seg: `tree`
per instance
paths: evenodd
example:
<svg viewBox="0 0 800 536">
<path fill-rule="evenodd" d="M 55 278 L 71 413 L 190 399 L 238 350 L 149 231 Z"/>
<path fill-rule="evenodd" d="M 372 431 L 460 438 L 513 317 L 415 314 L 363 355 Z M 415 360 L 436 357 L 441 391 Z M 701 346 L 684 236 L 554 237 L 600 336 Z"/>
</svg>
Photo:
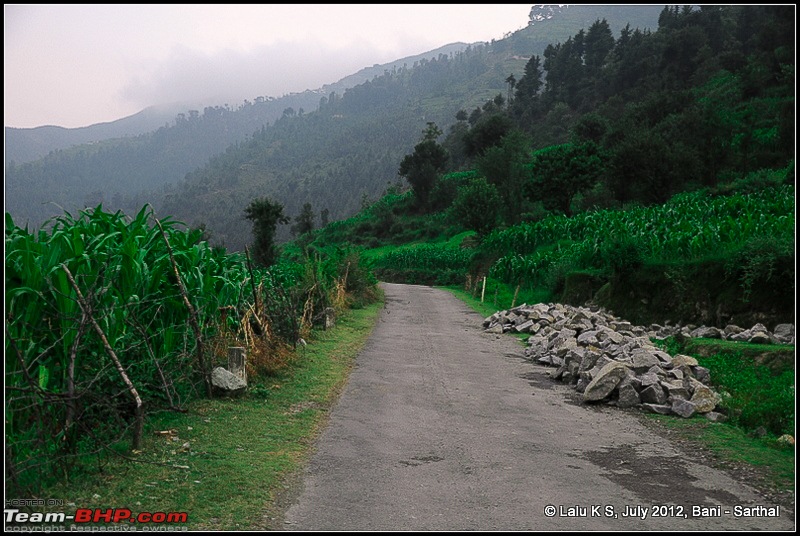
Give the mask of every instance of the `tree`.
<svg viewBox="0 0 800 536">
<path fill-rule="evenodd" d="M 526 64 L 523 77 L 516 83 L 516 98 L 521 99 L 527 104 L 538 94 L 542 86 L 542 79 L 541 60 L 539 56 L 534 54 Z"/>
<path fill-rule="evenodd" d="M 511 73 L 506 79 L 505 81 L 508 85 L 508 91 L 507 102 L 511 105 L 513 99 L 514 91 L 517 81 L 513 73 Z"/>
<path fill-rule="evenodd" d="M 527 195 L 532 201 L 541 200 L 545 208 L 569 214 L 571 209 L 570 204 L 575 195 L 593 187 L 601 178 L 605 167 L 604 162 L 597 145 L 592 142 L 585 142 L 580 144 L 570 143 L 548 147 L 534 153 L 532 167 L 532 180 L 527 186 Z"/>
<path fill-rule="evenodd" d="M 307 202 L 303 205 L 303 208 L 299 215 L 294 218 L 295 224 L 291 229 L 292 234 L 301 236 L 310 232 L 315 228 L 314 223 L 315 215 L 311 203 Z"/>
<path fill-rule="evenodd" d="M 321 227 L 325 227 L 328 225 L 329 221 L 329 208 L 325 208 L 321 210 L 320 215 L 320 225 Z"/>
<path fill-rule="evenodd" d="M 245 210 L 245 217 L 253 222 L 253 256 L 255 261 L 263 266 L 268 267 L 275 263 L 277 256 L 277 250 L 274 242 L 276 229 L 278 224 L 287 224 L 290 220 L 283 213 L 283 206 L 265 197 L 253 200 Z"/>
<path fill-rule="evenodd" d="M 500 144 L 503 137 L 511 131 L 514 125 L 511 119 L 503 113 L 498 113 L 487 116 L 483 115 L 465 136 L 464 141 L 467 154 L 471 157 L 480 156 L 489 148 Z"/>
<path fill-rule="evenodd" d="M 490 147 L 476 160 L 477 168 L 480 174 L 494 187 L 501 198 L 504 215 L 506 222 L 513 224 L 520 222 L 524 201 L 523 190 L 529 175 L 527 165 L 530 159 L 530 141 L 520 130 L 513 130 L 500 140 L 498 144 Z"/>
<path fill-rule="evenodd" d="M 444 170 L 448 157 L 446 150 L 435 140 L 443 133 L 433 122 L 427 122 L 428 127 L 423 133 L 423 139 L 416 145 L 413 153 L 405 156 L 401 162 L 398 173 L 407 179 L 413 190 L 419 205 L 423 207 L 427 206 L 429 195 L 440 173 Z"/>
<path fill-rule="evenodd" d="M 473 178 L 467 186 L 461 189 L 450 210 L 453 218 L 467 229 L 473 230 L 482 238 L 494 229 L 502 202 L 496 187 L 482 178 Z"/>
</svg>

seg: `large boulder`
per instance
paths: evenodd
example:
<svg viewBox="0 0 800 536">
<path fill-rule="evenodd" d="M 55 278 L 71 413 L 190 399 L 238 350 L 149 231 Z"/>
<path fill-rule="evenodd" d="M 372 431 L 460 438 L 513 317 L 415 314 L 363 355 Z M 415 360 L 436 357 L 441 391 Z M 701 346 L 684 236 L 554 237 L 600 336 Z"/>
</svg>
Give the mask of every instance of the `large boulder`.
<svg viewBox="0 0 800 536">
<path fill-rule="evenodd" d="M 708 387 L 704 385 L 695 386 L 695 388 L 692 396 L 690 400 L 694 405 L 697 413 L 708 413 L 714 410 L 717 406 L 721 399 L 719 395 Z"/>
<path fill-rule="evenodd" d="M 628 367 L 622 363 L 616 362 L 611 362 L 603 367 L 586 388 L 584 392 L 584 401 L 598 401 L 603 399 L 610 395 L 619 384 L 628 374 Z"/>
</svg>

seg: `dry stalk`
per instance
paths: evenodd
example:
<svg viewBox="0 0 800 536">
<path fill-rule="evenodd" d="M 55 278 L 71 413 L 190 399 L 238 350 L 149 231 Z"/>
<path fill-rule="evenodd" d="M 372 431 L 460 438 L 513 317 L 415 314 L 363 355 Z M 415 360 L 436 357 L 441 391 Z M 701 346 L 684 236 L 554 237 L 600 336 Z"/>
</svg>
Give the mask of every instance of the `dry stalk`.
<svg viewBox="0 0 800 536">
<path fill-rule="evenodd" d="M 102 329 L 93 316 L 72 274 L 66 265 L 62 264 L 63 271 L 64 270 L 71 285 L 76 292 L 79 306 L 83 314 L 87 316 L 102 342 L 107 353 L 112 360 L 115 366 L 135 403 L 135 412 L 136 420 L 134 428 L 132 444 L 133 449 L 137 450 L 141 448 L 142 435 L 143 431 L 143 404 L 138 392 L 128 376 L 125 370 Z"/>
</svg>

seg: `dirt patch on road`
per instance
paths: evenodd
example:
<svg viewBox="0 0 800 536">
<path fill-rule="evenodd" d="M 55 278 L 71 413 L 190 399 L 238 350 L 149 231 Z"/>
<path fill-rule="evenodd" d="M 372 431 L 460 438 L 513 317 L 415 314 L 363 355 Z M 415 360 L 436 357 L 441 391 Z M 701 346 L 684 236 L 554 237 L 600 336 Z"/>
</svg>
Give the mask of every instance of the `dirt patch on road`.
<svg viewBox="0 0 800 536">
<path fill-rule="evenodd" d="M 715 489 L 711 490 L 696 486 L 698 478 L 690 473 L 684 457 L 648 455 L 639 452 L 632 446 L 626 445 L 618 447 L 585 453 L 582 457 L 607 470 L 607 478 L 633 492 L 654 505 L 669 503 L 680 504 L 689 508 L 693 505 L 737 504 L 738 497 L 724 490 Z M 677 500 L 669 500 L 665 498 L 680 498 Z"/>
</svg>

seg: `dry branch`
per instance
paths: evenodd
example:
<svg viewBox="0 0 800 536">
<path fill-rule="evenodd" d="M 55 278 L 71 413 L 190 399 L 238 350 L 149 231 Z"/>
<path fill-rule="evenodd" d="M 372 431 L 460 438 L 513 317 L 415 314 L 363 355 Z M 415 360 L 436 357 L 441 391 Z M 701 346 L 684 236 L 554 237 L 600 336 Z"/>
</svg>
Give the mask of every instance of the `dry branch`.
<svg viewBox="0 0 800 536">
<path fill-rule="evenodd" d="M 189 312 L 189 321 L 195 335 L 197 362 L 202 374 L 206 389 L 206 394 L 210 398 L 212 394 L 212 388 L 210 378 L 210 373 L 205 361 L 202 335 L 197 318 L 197 314 L 188 297 L 186 289 L 176 263 L 171 245 L 167 236 L 159 220 L 156 217 L 155 221 L 165 242 L 179 289 L 185 304 Z"/>
<path fill-rule="evenodd" d="M 66 265 L 61 265 L 67 276 L 71 285 L 76 292 L 78 303 L 82 312 L 89 319 L 102 342 L 107 353 L 114 363 L 135 403 L 135 416 L 136 420 L 134 428 L 132 444 L 133 449 L 140 449 L 141 445 L 143 429 L 143 404 L 136 388 L 131 381 L 115 352 L 111 346 L 104 332 L 93 316 L 72 274 Z"/>
</svg>

